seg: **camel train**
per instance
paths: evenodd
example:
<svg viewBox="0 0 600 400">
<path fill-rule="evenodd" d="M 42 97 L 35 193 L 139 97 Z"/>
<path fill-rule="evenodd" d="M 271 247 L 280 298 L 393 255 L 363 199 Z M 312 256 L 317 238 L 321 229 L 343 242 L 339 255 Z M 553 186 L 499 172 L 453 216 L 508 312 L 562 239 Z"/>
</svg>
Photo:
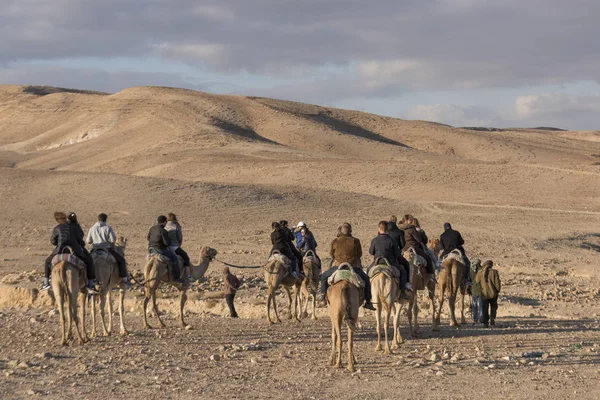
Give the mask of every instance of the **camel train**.
<svg viewBox="0 0 600 400">
<path fill-rule="evenodd" d="M 460 289 L 461 324 L 465 324 L 464 301 L 466 290 L 465 276 L 466 266 L 463 256 L 459 250 L 452 250 L 439 264 L 441 268 L 437 281 L 435 275 L 427 272 L 427 261 L 413 248 L 409 248 L 402 254 L 409 264 L 409 281 L 411 289 L 408 299 L 400 297 L 399 273 L 386 258 L 378 258 L 368 272 L 375 312 L 377 341 L 375 350 L 389 354 L 403 343 L 399 325 L 401 312 L 406 305 L 410 336 L 415 337 L 418 333 L 418 291 L 425 291 L 431 306 L 431 327 L 433 331 L 438 331 L 444 299 L 448 296 L 450 326 L 458 326 L 455 311 L 456 298 Z M 105 336 L 111 335 L 113 310 L 111 292 L 115 289 L 119 291 L 119 333 L 124 336 L 128 333 L 123 320 L 125 290 L 122 286 L 116 259 L 108 252 L 100 250 L 92 253 L 96 275 L 100 283 L 98 295 L 88 296 L 86 268 L 73 254 L 58 254 L 52 269 L 52 285 L 60 317 L 61 333 L 61 345 L 67 345 L 73 338 L 72 331 L 75 326 L 79 345 L 89 341 L 85 326 L 85 308 L 88 297 L 92 299 L 92 338 L 96 336 L 96 309 L 100 311 L 100 325 Z M 266 316 L 268 324 L 281 323 L 276 298 L 277 291 L 281 288 L 287 293 L 289 317 L 297 321 L 308 317 L 310 303 L 311 319 L 316 319 L 316 301 L 322 264 L 314 251 L 310 250 L 303 255 L 302 262 L 305 276 L 293 274 L 290 258 L 274 250 L 263 268 L 264 278 L 267 285 Z M 335 367 L 341 367 L 342 349 L 342 326 L 347 327 L 347 362 L 349 371 L 355 371 L 356 358 L 353 353 L 353 339 L 357 326 L 359 308 L 364 300 L 363 291 L 364 283 L 348 263 L 342 263 L 328 280 L 329 286 L 326 297 L 332 329 L 330 364 Z M 184 319 L 184 308 L 190 283 L 201 279 L 218 253 L 214 248 L 202 247 L 198 264 L 191 264 L 186 282 L 182 280 L 184 272 L 178 277 L 174 277 L 170 259 L 159 253 L 148 256 L 144 269 L 144 281 L 139 283 L 146 289 L 143 304 L 143 322 L 146 329 L 153 329 L 148 320 L 148 307 L 151 300 L 154 314 L 161 328 L 167 327 L 160 317 L 155 293 L 162 283 L 174 286 L 179 292 L 179 326 L 184 329 L 188 327 Z M 428 242 L 428 252 L 436 264 L 440 249 L 439 239 Z M 127 242 L 125 238 L 119 237 L 112 248 L 123 258 Z M 435 287 L 439 281 L 439 304 L 436 308 Z M 393 319 L 390 345 L 390 318 Z M 180 266 L 185 261 L 179 256 Z"/>
</svg>

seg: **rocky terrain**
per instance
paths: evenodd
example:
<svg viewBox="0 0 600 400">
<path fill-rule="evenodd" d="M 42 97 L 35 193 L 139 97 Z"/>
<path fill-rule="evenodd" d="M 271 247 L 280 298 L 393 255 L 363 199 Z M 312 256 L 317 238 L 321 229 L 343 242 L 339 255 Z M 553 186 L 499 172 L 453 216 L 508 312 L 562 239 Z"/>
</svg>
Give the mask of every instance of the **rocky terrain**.
<svg viewBox="0 0 600 400">
<path fill-rule="evenodd" d="M 385 398 L 470 399 L 597 399 L 600 355 L 600 293 L 598 263 L 600 252 L 599 142 L 597 133 L 534 129 L 487 131 L 461 129 L 420 121 L 405 121 L 356 112 L 262 98 L 216 95 L 171 88 L 133 88 L 114 94 L 41 87 L 0 86 L 0 324 L 0 398 L 8 398 L 241 398 Z M 115 230 L 129 239 L 126 253 L 132 272 L 142 270 L 146 249 L 145 236 L 157 215 L 175 211 L 182 222 L 185 247 L 195 263 L 202 246 L 217 248 L 219 260 L 242 266 L 261 266 L 269 249 L 270 222 L 275 220 L 306 221 L 316 236 L 323 259 L 340 223 L 351 222 L 366 251 L 380 219 L 407 213 L 415 214 L 430 237 L 438 236 L 446 220 L 464 234 L 470 256 L 495 260 L 503 282 L 497 326 L 491 329 L 469 323 L 458 328 L 449 327 L 445 318 L 439 333 L 430 331 L 428 304 L 421 298 L 420 334 L 409 338 L 406 317 L 401 322 L 404 344 L 389 357 L 375 351 L 374 313 L 361 311 L 356 342 L 357 373 L 331 369 L 327 364 L 330 347 L 330 325 L 326 309 L 317 309 L 318 319 L 268 326 L 265 320 L 265 286 L 260 269 L 233 270 L 245 283 L 236 301 L 240 319 L 229 319 L 222 295 L 221 264 L 214 260 L 205 279 L 192 287 L 186 311 L 191 330 L 178 329 L 176 291 L 164 287 L 158 303 L 168 327 L 160 330 L 143 330 L 140 287 L 128 291 L 125 304 L 127 336 L 97 337 L 84 346 L 59 347 L 58 318 L 51 293 L 39 293 L 43 260 L 52 249 L 49 242 L 54 210 L 76 211 L 85 230 L 92 225 L 98 212 L 106 212 Z M 287 302 L 283 296 L 277 298 L 282 310 Z"/>
</svg>

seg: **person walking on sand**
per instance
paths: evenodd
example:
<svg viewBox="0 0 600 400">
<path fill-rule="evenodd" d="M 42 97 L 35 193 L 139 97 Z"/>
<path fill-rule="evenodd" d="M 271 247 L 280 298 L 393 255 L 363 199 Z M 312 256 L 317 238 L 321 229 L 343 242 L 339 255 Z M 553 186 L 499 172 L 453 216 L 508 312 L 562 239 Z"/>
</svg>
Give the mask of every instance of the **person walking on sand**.
<svg viewBox="0 0 600 400">
<path fill-rule="evenodd" d="M 482 322 L 482 293 L 481 284 L 477 283 L 475 279 L 478 273 L 481 268 L 481 263 L 480 259 L 474 259 L 471 264 L 470 274 L 471 278 L 472 285 L 467 289 L 470 291 L 472 300 L 471 302 L 471 306 L 473 322 L 475 324 Z"/>
<path fill-rule="evenodd" d="M 490 260 L 486 260 L 483 265 L 483 269 L 477 273 L 475 282 L 481 284 L 483 309 L 483 324 L 486 329 L 490 325 L 494 326 L 498 307 L 498 295 L 501 289 L 501 283 L 498 271 L 492 268 L 494 263 Z"/>
<path fill-rule="evenodd" d="M 235 309 L 234 304 L 234 299 L 237 291 L 240 288 L 241 284 L 239 280 L 236 276 L 231 273 L 229 267 L 224 267 L 223 271 L 224 275 L 223 281 L 225 288 L 225 298 L 230 311 L 230 318 L 238 318 L 238 315 Z"/>
</svg>

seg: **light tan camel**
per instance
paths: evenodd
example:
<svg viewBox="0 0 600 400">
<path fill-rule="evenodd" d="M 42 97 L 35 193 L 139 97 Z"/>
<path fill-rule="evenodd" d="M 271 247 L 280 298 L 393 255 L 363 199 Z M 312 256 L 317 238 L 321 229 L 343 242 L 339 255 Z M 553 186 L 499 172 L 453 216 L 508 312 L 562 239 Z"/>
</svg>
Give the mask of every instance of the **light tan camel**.
<svg viewBox="0 0 600 400">
<path fill-rule="evenodd" d="M 300 309 L 302 310 L 301 317 L 303 318 L 308 316 L 307 310 L 310 297 L 312 295 L 312 314 L 311 318 L 315 320 L 317 319 L 316 314 L 316 300 L 319 284 L 319 277 L 321 269 L 321 266 L 313 251 L 308 251 L 303 259 L 303 266 L 306 277 L 302 282 L 299 303 Z"/>
<path fill-rule="evenodd" d="M 51 274 L 53 292 L 56 298 L 56 303 L 60 317 L 61 333 L 62 338 L 61 343 L 64 347 L 72 337 L 72 323 L 74 322 L 78 337 L 78 343 L 81 345 L 89 340 L 85 328 L 85 308 L 87 297 L 87 275 L 85 269 L 65 261 L 62 261 L 53 266 Z M 65 321 L 65 302 L 67 307 Z M 79 308 L 78 305 L 78 297 L 79 299 Z"/>
<path fill-rule="evenodd" d="M 143 306 L 144 324 L 147 329 L 152 329 L 147 320 L 147 305 L 152 299 L 154 312 L 162 328 L 166 326 L 160 317 L 156 300 L 156 291 L 162 282 L 175 286 L 179 290 L 180 296 L 180 304 L 179 321 L 181 329 L 187 326 L 184 320 L 184 306 L 187 299 L 186 291 L 189 287 L 189 283 L 180 284 L 173 281 L 166 262 L 159 261 L 158 256 L 154 256 L 146 263 L 144 272 L 145 278 L 145 296 Z M 193 281 L 195 281 L 202 278 L 208 269 L 210 263 L 214 258 L 218 254 L 216 250 L 209 247 L 202 247 L 200 254 L 200 265 L 191 265 L 191 274 Z M 182 267 L 183 261 L 180 257 L 179 262 Z M 182 273 L 185 268 L 181 268 Z"/>
<path fill-rule="evenodd" d="M 426 270 L 426 261 L 417 255 L 414 249 L 410 248 L 404 253 L 404 257 L 408 260 L 410 265 L 409 282 L 413 290 L 410 295 L 410 299 L 408 303 L 408 310 L 407 314 L 409 323 L 411 337 L 415 337 L 419 330 L 418 319 L 419 308 L 418 303 L 418 292 L 426 289 L 431 305 L 432 330 L 435 331 L 439 330 L 436 320 L 435 291 L 435 287 L 436 283 L 434 274 L 428 274 Z"/>
<path fill-rule="evenodd" d="M 392 276 L 394 273 L 393 268 L 386 259 L 379 259 L 370 270 L 369 273 L 371 283 L 372 297 L 372 301 L 376 309 L 376 321 L 377 343 L 375 350 L 382 351 L 381 340 L 381 328 L 382 322 L 381 320 L 382 312 L 384 312 L 383 326 L 385 341 L 385 347 L 384 354 L 390 354 L 391 352 L 388 337 L 390 315 L 395 307 L 395 303 L 400 301 L 399 277 Z M 399 343 L 396 334 L 399 330 L 399 315 L 393 320 L 393 330 L 394 334 L 392 344 L 392 348 L 397 348 Z M 401 307 L 397 307 L 396 314 L 399 314 Z"/>
<path fill-rule="evenodd" d="M 361 302 L 360 295 L 360 289 L 347 281 L 342 280 L 328 287 L 327 298 L 332 327 L 332 348 L 329 363 L 336 368 L 341 367 L 342 340 L 341 331 L 343 322 L 347 325 L 348 345 L 348 370 L 354 373 L 356 361 L 353 352 L 353 335 L 358 318 L 359 307 Z"/>
<path fill-rule="evenodd" d="M 92 318 L 92 326 L 91 337 L 96 337 L 96 307 L 98 304 L 98 297 L 100 297 L 100 305 L 99 303 L 101 324 L 103 329 L 104 336 L 109 336 L 112 331 L 112 323 L 113 311 L 111 293 L 113 288 L 119 288 L 120 297 L 119 302 L 120 334 L 125 335 L 128 333 L 124 325 L 123 314 L 124 316 L 124 299 L 126 292 L 125 288 L 120 287 L 121 279 L 119 276 L 119 271 L 117 261 L 111 262 L 107 261 L 106 257 L 107 251 L 103 250 L 104 254 L 94 251 L 92 254 L 97 279 L 100 284 L 100 295 L 92 297 L 92 306 L 91 310 Z M 120 235 L 115 244 L 115 251 L 124 257 L 124 253 L 127 243 L 127 239 Z M 106 324 L 105 311 L 108 302 L 108 325 Z"/>
<path fill-rule="evenodd" d="M 281 322 L 277 309 L 276 294 L 277 290 L 281 285 L 287 294 L 289 302 L 288 309 L 290 314 L 290 318 L 300 322 L 297 311 L 298 300 L 301 284 L 301 280 L 296 278 L 290 273 L 289 260 L 281 254 L 275 253 L 269 259 L 263 268 L 265 275 L 265 280 L 267 283 L 267 320 L 269 324 L 273 324 L 270 313 L 271 304 L 272 304 L 277 322 Z M 293 288 L 293 298 L 289 290 Z"/>
<path fill-rule="evenodd" d="M 428 243 L 427 244 L 428 253 L 433 256 L 432 260 L 434 264 L 435 265 L 436 265 L 439 258 L 443 249 L 439 238 L 435 238 L 437 239 L 429 239 Z"/>
<path fill-rule="evenodd" d="M 440 321 L 440 317 L 444 300 L 444 294 L 447 293 L 449 305 L 451 322 L 449 326 L 458 326 L 455 315 L 455 304 L 458 291 L 460 288 L 461 298 L 461 323 L 465 325 L 466 321 L 464 314 L 464 300 L 466 292 L 465 277 L 465 264 L 463 263 L 461 254 L 457 251 L 452 251 L 442 263 L 442 269 L 439 276 L 439 298 L 440 303 L 436 318 L 436 322 L 439 326 Z"/>
</svg>

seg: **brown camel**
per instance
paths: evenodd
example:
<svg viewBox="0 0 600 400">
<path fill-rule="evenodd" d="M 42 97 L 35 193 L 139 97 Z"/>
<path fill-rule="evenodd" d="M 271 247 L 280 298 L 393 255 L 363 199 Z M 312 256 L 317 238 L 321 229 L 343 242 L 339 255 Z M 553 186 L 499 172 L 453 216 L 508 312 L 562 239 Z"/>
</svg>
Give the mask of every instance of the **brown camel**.
<svg viewBox="0 0 600 400">
<path fill-rule="evenodd" d="M 342 280 L 328 287 L 327 296 L 332 327 L 332 348 L 329 363 L 336 368 L 341 367 L 342 340 L 341 331 L 343 322 L 347 325 L 348 345 L 348 370 L 354 373 L 356 360 L 353 354 L 353 335 L 358 318 L 359 307 L 361 302 L 360 295 L 360 289 L 347 281 Z"/>
<path fill-rule="evenodd" d="M 427 244 L 427 251 L 430 256 L 433 256 L 432 260 L 434 264 L 435 265 L 436 265 L 443 249 L 439 238 L 435 238 L 437 239 L 429 239 L 428 243 Z"/>
<path fill-rule="evenodd" d="M 267 320 L 269 324 L 275 323 L 271 320 L 270 309 L 272 303 L 275 314 L 276 321 L 280 323 L 281 321 L 278 314 L 276 298 L 276 291 L 281 285 L 286 292 L 288 297 L 289 303 L 288 309 L 290 314 L 290 319 L 295 319 L 299 321 L 297 310 L 298 298 L 301 284 L 301 280 L 291 275 L 289 265 L 290 261 L 284 256 L 275 252 L 269 259 L 264 267 L 265 279 L 267 283 Z M 290 289 L 294 289 L 294 295 L 292 300 Z"/>
<path fill-rule="evenodd" d="M 449 326 L 458 326 L 455 315 L 455 304 L 458 291 L 460 288 L 461 298 L 461 323 L 465 325 L 466 321 L 464 314 L 464 300 L 466 292 L 465 277 L 465 265 L 462 260 L 462 256 L 459 251 L 455 250 L 446 257 L 442 263 L 442 269 L 439 276 L 439 294 L 440 302 L 438 312 L 436 318 L 436 322 L 439 326 L 441 312 L 444 300 L 444 294 L 447 293 L 449 305 L 451 322 Z"/>
<path fill-rule="evenodd" d="M 408 318 L 411 337 L 415 337 L 419 330 L 418 319 L 419 308 L 418 303 L 418 292 L 426 289 L 431 303 L 432 327 L 433 332 L 439 330 L 435 315 L 436 310 L 435 303 L 435 287 L 436 283 L 434 274 L 428 274 L 426 270 L 426 261 L 416 253 L 414 249 L 410 248 L 404 253 L 404 257 L 408 260 L 410 265 L 409 282 L 413 289 L 408 304 Z M 414 316 L 414 325 L 413 323 Z"/>
<path fill-rule="evenodd" d="M 393 276 L 394 272 L 386 259 L 379 259 L 377 265 L 373 266 L 369 272 L 371 283 L 373 304 L 376 306 L 376 322 L 377 340 L 376 351 L 382 351 L 381 340 L 381 315 L 383 310 L 385 312 L 383 321 L 383 325 L 385 341 L 385 347 L 384 354 L 390 354 L 391 352 L 388 337 L 390 316 L 396 302 L 400 303 L 399 295 L 400 291 L 398 277 Z M 393 320 L 393 330 L 394 334 L 392 344 L 392 348 L 397 348 L 399 344 L 397 334 L 399 331 L 399 315 Z M 398 315 L 401 307 L 397 307 L 397 313 Z"/>
<path fill-rule="evenodd" d="M 308 251 L 303 260 L 303 265 L 306 276 L 302 282 L 299 303 L 301 311 L 303 306 L 303 310 L 300 316 L 303 318 L 308 316 L 307 310 L 310 297 L 312 295 L 312 314 L 311 318 L 315 320 L 317 319 L 316 314 L 316 299 L 318 291 L 321 266 L 313 251 Z"/>
<path fill-rule="evenodd" d="M 51 275 L 52 279 L 52 288 L 56 298 L 56 302 L 60 316 L 61 334 L 62 338 L 61 343 L 64 347 L 72 337 L 72 324 L 74 321 L 78 337 L 78 343 L 81 345 L 89 340 L 85 328 L 85 308 L 87 297 L 87 275 L 85 269 L 65 261 L 62 261 L 53 266 Z M 65 302 L 67 306 L 66 321 L 65 318 Z M 79 308 L 78 305 L 78 296 L 79 298 Z"/>
<path fill-rule="evenodd" d="M 128 333 L 124 326 L 123 318 L 124 310 L 124 299 L 126 292 L 125 288 L 120 287 L 121 281 L 119 274 L 118 265 L 114 259 L 112 262 L 107 261 L 107 251 L 94 251 L 92 254 L 97 279 L 100 284 L 100 317 L 103 330 L 104 336 L 109 336 L 112 331 L 112 323 L 113 311 L 111 293 L 113 288 L 119 288 L 119 292 L 120 296 L 119 300 L 120 334 L 125 335 Z M 92 314 L 92 328 L 91 337 L 96 337 L 96 308 L 98 301 L 97 296 L 93 297 L 91 312 Z M 127 239 L 120 235 L 115 244 L 115 251 L 124 256 Z M 106 323 L 105 311 L 108 302 L 108 327 Z"/>
<path fill-rule="evenodd" d="M 152 298 L 154 312 L 162 328 L 166 326 L 159 315 L 156 299 L 156 291 L 162 281 L 176 287 L 179 291 L 180 295 L 180 304 L 179 321 L 181 329 L 187 326 L 184 320 L 184 314 L 183 310 L 187 297 L 186 292 L 189 287 L 189 283 L 180 284 L 173 281 L 166 262 L 161 262 L 156 254 L 146 263 L 144 272 L 145 278 L 145 297 L 143 305 L 144 324 L 147 329 L 152 329 L 147 320 L 147 305 Z M 191 265 L 191 275 L 194 282 L 203 277 L 207 270 L 210 263 L 217 254 L 216 250 L 209 247 L 202 247 L 200 254 L 200 265 Z M 180 265 L 183 265 L 183 260 L 179 258 Z"/>
</svg>

